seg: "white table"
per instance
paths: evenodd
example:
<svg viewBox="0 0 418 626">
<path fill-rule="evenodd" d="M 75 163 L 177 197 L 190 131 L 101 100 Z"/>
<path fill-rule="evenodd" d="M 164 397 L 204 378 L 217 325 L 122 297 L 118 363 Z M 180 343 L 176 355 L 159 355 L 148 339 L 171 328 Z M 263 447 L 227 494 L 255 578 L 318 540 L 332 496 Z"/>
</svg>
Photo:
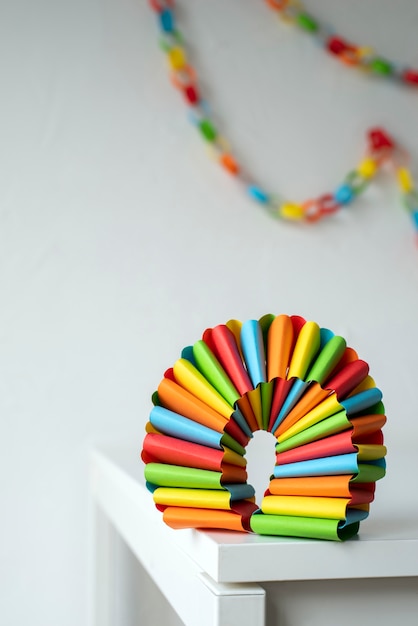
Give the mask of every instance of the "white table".
<svg viewBox="0 0 418 626">
<path fill-rule="evenodd" d="M 360 537 L 344 543 L 265 537 L 254 535 L 218 531 L 172 530 L 164 524 L 144 484 L 142 464 L 138 452 L 123 448 L 110 451 L 93 451 L 91 458 L 91 488 L 93 523 L 92 530 L 95 600 L 93 622 L 95 626 L 110 626 L 109 608 L 103 600 L 111 595 L 107 591 L 111 578 L 112 563 L 109 559 L 107 523 L 112 523 L 185 624 L 192 626 L 261 626 L 265 624 L 265 609 L 266 591 L 259 583 L 297 581 L 324 581 L 318 588 L 326 602 L 330 581 L 363 579 L 362 594 L 367 593 L 367 586 L 385 578 L 385 596 L 393 589 L 390 605 L 393 614 L 402 618 L 403 626 L 416 623 L 418 611 L 418 525 L 415 510 L 409 517 L 386 519 L 378 515 L 374 523 L 362 526 Z M 380 624 L 393 624 L 393 618 L 386 612 L 375 620 Z M 410 595 L 400 595 L 395 584 L 402 576 L 407 583 L 401 587 Z"/>
</svg>

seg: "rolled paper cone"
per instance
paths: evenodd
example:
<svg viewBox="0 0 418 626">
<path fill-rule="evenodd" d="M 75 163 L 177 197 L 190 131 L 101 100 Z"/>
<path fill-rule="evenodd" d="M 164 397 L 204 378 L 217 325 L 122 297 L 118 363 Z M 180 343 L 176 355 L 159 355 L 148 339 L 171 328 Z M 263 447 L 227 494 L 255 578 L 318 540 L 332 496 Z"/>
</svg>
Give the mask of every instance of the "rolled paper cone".
<svg viewBox="0 0 418 626">
<path fill-rule="evenodd" d="M 386 456 L 387 452 L 387 448 L 383 445 L 365 444 L 355 444 L 358 452 L 358 460 L 361 462 L 368 462 L 377 460 L 382 458 Z"/>
<path fill-rule="evenodd" d="M 355 395 L 345 399 L 346 400 L 341 401 L 341 404 L 346 411 L 348 416 L 362 411 L 368 409 L 379 402 L 382 398 L 382 393 L 379 389 L 375 387 L 376 388 L 368 389 Z"/>
<path fill-rule="evenodd" d="M 351 362 L 359 360 L 358 354 L 354 349 L 350 347 L 346 347 L 346 348 L 342 357 L 335 368 L 330 374 L 330 378 L 335 376 L 342 369 Z"/>
<path fill-rule="evenodd" d="M 204 331 L 202 335 L 202 339 L 214 354 L 219 358 L 217 354 L 215 345 L 213 341 L 212 334 L 213 329 L 209 328 Z"/>
<path fill-rule="evenodd" d="M 266 383 L 261 383 L 260 388 L 261 395 L 262 413 L 262 430 L 268 430 L 268 427 L 271 409 L 272 400 L 274 388 L 274 382 L 268 382 Z"/>
<path fill-rule="evenodd" d="M 222 432 L 227 422 L 227 418 L 216 411 L 182 387 L 178 384 L 169 379 L 163 379 L 158 388 L 158 396 L 161 404 L 166 408 L 182 415 L 203 425 L 218 431 Z"/>
<path fill-rule="evenodd" d="M 376 387 L 376 384 L 374 380 L 371 376 L 366 376 L 366 378 L 357 386 L 355 388 L 349 395 L 348 397 L 355 395 L 363 391 Z"/>
<path fill-rule="evenodd" d="M 237 405 L 252 432 L 256 432 L 259 428 L 257 420 L 255 415 L 254 415 L 252 407 L 248 398 L 248 394 L 246 394 L 237 401 Z"/>
<path fill-rule="evenodd" d="M 274 479 L 270 482 L 269 489 L 272 489 L 272 495 L 295 495 L 317 497 L 337 497 L 349 498 L 349 505 L 365 503 L 369 503 L 373 501 L 375 492 L 375 483 L 369 483 L 357 484 L 353 482 L 352 475 L 328 476 Z"/>
<path fill-rule="evenodd" d="M 150 413 L 150 422 L 160 433 L 168 435 L 175 438 L 185 440 L 204 445 L 214 448 L 221 449 L 224 445 L 241 455 L 245 455 L 245 448 L 227 433 L 221 433 L 173 411 L 160 406 L 155 406 Z"/>
<path fill-rule="evenodd" d="M 320 351 L 323 351 L 322 350 L 325 346 L 335 335 L 330 329 L 324 328 L 320 328 Z"/>
<path fill-rule="evenodd" d="M 347 430 L 301 446 L 288 451 L 276 454 L 276 459 L 278 465 L 337 455 L 347 454 L 361 451 L 363 457 L 359 454 L 358 459 L 367 461 L 379 459 L 386 455 L 386 447 L 381 445 L 365 444 L 359 444 L 353 441 L 353 434 L 351 430 Z"/>
<path fill-rule="evenodd" d="M 220 325 L 212 329 L 211 334 L 211 340 L 215 348 L 214 352 L 233 383 L 240 394 L 243 395 L 253 388 L 248 374 L 242 361 L 241 354 L 232 331 L 225 325 Z"/>
<path fill-rule="evenodd" d="M 208 446 L 213 448 L 222 449 L 221 442 L 222 434 L 174 412 L 159 406 L 153 408 L 150 414 L 150 423 L 160 432 L 175 438 L 181 439 Z"/>
<path fill-rule="evenodd" d="M 214 471 L 157 463 L 148 463 L 144 470 L 144 474 L 147 481 L 157 486 L 170 487 L 217 489 L 221 489 L 221 473 Z"/>
<path fill-rule="evenodd" d="M 260 507 L 263 513 L 275 515 L 284 515 L 330 519 L 344 519 L 346 514 L 346 509 L 350 500 L 349 498 L 336 498 L 301 496 L 280 496 L 273 495 L 264 497 Z"/>
<path fill-rule="evenodd" d="M 247 397 L 251 406 L 252 410 L 257 422 L 258 430 L 261 430 L 263 427 L 263 417 L 262 410 L 261 393 L 259 385 L 257 388 L 247 393 Z"/>
<path fill-rule="evenodd" d="M 385 459 L 383 458 L 376 461 L 371 462 L 367 463 L 358 463 L 358 470 L 357 474 L 353 477 L 352 482 L 361 484 L 366 483 L 375 482 L 380 479 L 384 477 L 386 472 L 385 470 L 386 466 Z"/>
<path fill-rule="evenodd" d="M 352 453 L 302 461 L 274 467 L 274 478 L 280 478 L 284 477 L 288 478 L 295 477 L 318 476 L 346 474 L 353 474 L 352 480 L 359 483 L 374 482 L 385 476 L 385 459 L 381 458 L 377 460 L 363 463 L 358 462 L 357 453 Z"/>
<path fill-rule="evenodd" d="M 195 443 L 178 439 L 166 435 L 150 433 L 146 435 L 143 448 L 142 457 L 145 463 L 152 462 L 166 463 L 216 471 L 221 471 L 224 464 L 233 465 L 245 470 L 246 464 L 246 459 L 232 450 L 228 449 L 223 450 L 211 448 Z"/>
<path fill-rule="evenodd" d="M 333 336 L 324 346 L 308 372 L 306 379 L 310 381 L 317 381 L 321 386 L 328 377 L 341 359 L 345 351 L 346 345 L 345 339 L 339 336 Z"/>
<path fill-rule="evenodd" d="M 275 423 L 279 413 L 288 394 L 292 386 L 294 381 L 280 378 L 274 380 L 274 387 L 271 410 L 268 429 L 270 432 L 274 432 L 273 426 Z"/>
<path fill-rule="evenodd" d="M 240 454 L 231 449 L 224 445 L 223 446 L 223 452 L 224 450 L 223 458 L 223 462 L 230 465 L 234 465 L 246 468 L 247 463 L 246 459 Z"/>
<path fill-rule="evenodd" d="M 306 321 L 303 317 L 294 315 L 292 315 L 291 318 L 293 328 L 294 342 L 296 342 L 298 336 Z"/>
<path fill-rule="evenodd" d="M 245 455 L 245 447 L 243 446 L 227 433 L 225 432 L 222 436 L 220 440 L 221 445 L 224 449 L 226 447 L 231 449 L 237 453 L 243 456 Z"/>
<path fill-rule="evenodd" d="M 276 316 L 272 314 L 266 314 L 258 320 L 262 333 L 265 352 L 266 354 L 267 352 L 268 333 L 271 325 Z"/>
<path fill-rule="evenodd" d="M 173 368 L 168 368 L 164 373 L 164 378 L 166 378 L 171 380 L 174 382 L 176 382 L 176 380 L 174 376 L 174 373 Z"/>
<path fill-rule="evenodd" d="M 191 363 L 184 359 L 179 359 L 174 365 L 173 370 L 176 381 L 184 388 L 225 417 L 229 419 L 234 408 L 226 401 Z"/>
<path fill-rule="evenodd" d="M 242 414 L 240 410 L 237 406 L 230 419 L 232 420 L 232 419 L 236 421 L 237 422 L 241 429 L 247 436 L 250 440 L 253 436 L 253 434 L 243 414 Z"/>
<path fill-rule="evenodd" d="M 274 477 L 278 478 L 283 477 L 312 476 L 334 475 L 343 474 L 355 474 L 359 473 L 359 466 L 357 462 L 357 455 L 354 453 L 350 454 L 338 455 L 287 464 L 274 467 Z"/>
<path fill-rule="evenodd" d="M 362 519 L 364 519 L 368 516 L 370 509 L 370 502 L 371 502 L 373 498 L 366 502 L 363 502 L 357 501 L 357 498 L 353 498 L 350 502 L 349 509 L 347 509 L 347 517 L 352 513 L 358 512 L 362 512 L 365 513 L 365 517 Z"/>
<path fill-rule="evenodd" d="M 241 334 L 242 322 L 238 320 L 229 320 L 226 324 L 226 325 L 230 330 L 234 336 L 235 338 L 236 343 L 241 356 L 241 359 L 244 360 L 244 359 L 241 346 L 241 338 L 240 340 Z"/>
<path fill-rule="evenodd" d="M 348 363 L 328 380 L 326 380 L 323 386 L 328 389 L 335 391 L 338 399 L 346 398 L 366 377 L 369 371 L 369 366 L 364 360 L 357 359 Z"/>
<path fill-rule="evenodd" d="M 355 443 L 359 445 L 383 445 L 384 439 L 382 430 L 375 431 L 366 435 L 360 435 L 360 436 L 355 433 L 354 427 L 353 426 L 352 434 L 352 438 Z"/>
<path fill-rule="evenodd" d="M 242 484 L 224 484 L 223 489 L 230 493 L 231 502 L 243 500 L 247 500 L 254 501 L 255 496 L 255 492 L 254 488 L 250 485 L 246 484 Z"/>
<path fill-rule="evenodd" d="M 292 321 L 288 315 L 278 315 L 272 322 L 269 328 L 267 340 L 267 358 L 268 380 L 270 381 L 275 378 L 286 378 L 286 375 L 290 360 L 290 355 L 294 339 L 294 333 Z"/>
<path fill-rule="evenodd" d="M 250 438 L 243 432 L 235 420 L 231 419 L 225 424 L 224 432 L 230 435 L 236 441 L 245 448 L 248 443 Z"/>
<path fill-rule="evenodd" d="M 278 437 L 278 441 L 283 441 L 328 417 L 340 411 L 344 408 L 338 401 L 336 395 L 332 394 L 310 411 L 302 418 L 289 428 L 288 428 L 286 419 L 279 425 L 278 429 L 274 431 L 275 436 Z"/>
<path fill-rule="evenodd" d="M 220 529 L 244 532 L 249 532 L 243 523 L 242 516 L 232 511 L 227 511 L 212 509 L 198 509 L 187 507 L 175 507 L 169 506 L 164 509 L 163 516 L 163 521 L 170 527 L 174 529 L 194 528 L 199 529 L 209 529 L 213 528 Z"/>
<path fill-rule="evenodd" d="M 178 506 L 198 508 L 207 508 L 229 510 L 231 509 L 231 495 L 229 491 L 225 490 L 220 490 L 210 489 L 212 490 L 163 487 L 158 487 L 153 493 L 153 499 L 156 504 L 168 506 Z"/>
<path fill-rule="evenodd" d="M 291 410 L 296 405 L 309 386 L 311 384 L 300 379 L 296 379 L 293 384 L 284 402 L 277 418 L 273 426 L 273 430 L 277 429 L 279 425 L 286 417 Z"/>
<path fill-rule="evenodd" d="M 351 521 L 361 521 L 367 518 L 369 514 L 370 507 L 368 503 L 360 504 L 356 506 L 348 508 L 346 514 L 345 519 L 346 517 L 345 523 L 348 524 L 353 522 Z"/>
<path fill-rule="evenodd" d="M 369 433 L 368 435 L 363 435 L 359 436 L 354 434 L 354 426 L 353 428 L 353 440 L 358 444 L 370 445 L 379 446 L 383 445 L 383 434 L 381 430 L 379 430 L 373 433 Z"/>
<path fill-rule="evenodd" d="M 298 537 L 311 538 L 316 539 L 340 541 L 346 540 L 356 535 L 359 529 L 359 521 L 352 521 L 348 524 L 338 520 L 291 516 L 273 515 L 265 515 L 260 513 L 252 516 L 250 522 L 252 531 L 261 535 L 274 535 Z"/>
<path fill-rule="evenodd" d="M 314 322 L 308 320 L 300 330 L 292 356 L 287 376 L 288 380 L 294 377 L 304 379 L 310 365 L 318 351 L 320 346 L 320 327 Z"/>
<path fill-rule="evenodd" d="M 375 414 L 379 414 L 384 415 L 385 413 L 385 408 L 382 401 L 380 401 L 375 405 L 373 406 L 371 411 L 369 412 Z"/>
<path fill-rule="evenodd" d="M 259 508 L 256 504 L 247 500 L 236 502 L 232 502 L 230 510 L 204 509 L 196 509 L 189 507 L 164 507 L 164 511 L 163 518 L 166 523 L 174 528 L 216 528 L 230 530 L 239 530 L 250 531 L 250 521 L 251 515 Z"/>
<path fill-rule="evenodd" d="M 340 497 L 351 498 L 354 488 L 350 486 L 352 475 L 338 475 L 336 476 L 325 476 L 297 478 L 280 478 L 271 480 L 269 486 L 269 492 L 273 495 L 283 495 L 331 497 Z M 367 491 L 367 493 L 373 493 L 373 491 Z"/>
<path fill-rule="evenodd" d="M 211 384 L 232 407 L 241 395 L 234 386 L 223 368 L 215 356 L 203 340 L 198 340 L 193 346 L 193 353 L 198 369 Z"/>
<path fill-rule="evenodd" d="M 182 349 L 181 354 L 181 358 L 183 358 L 190 362 L 195 368 L 197 365 L 194 355 L 192 346 L 187 346 Z"/>
<path fill-rule="evenodd" d="M 248 372 L 254 388 L 261 382 L 266 382 L 266 373 L 265 354 L 263 338 L 261 328 L 257 320 L 248 320 L 242 325 L 241 332 L 241 345 Z"/>
<path fill-rule="evenodd" d="M 310 411 L 327 397 L 330 395 L 330 391 L 321 387 L 318 383 L 312 383 L 306 391 L 299 400 L 299 401 L 295 407 L 291 409 L 287 416 L 287 422 L 290 427 Z"/>
<path fill-rule="evenodd" d="M 221 468 L 222 478 L 222 484 L 225 482 L 230 483 L 234 483 L 247 482 L 248 476 L 246 469 L 232 464 L 223 463 Z"/>
<path fill-rule="evenodd" d="M 223 485 L 228 483 L 235 484 L 245 484 L 247 474 L 245 470 L 232 466 L 224 466 L 222 471 L 216 471 L 172 465 L 151 462 L 146 465 L 145 472 L 145 477 L 147 481 L 157 486 L 202 489 L 222 489 Z"/>
<path fill-rule="evenodd" d="M 351 418 L 350 421 L 353 428 L 353 432 L 356 437 L 364 436 L 382 428 L 386 422 L 386 416 L 383 414 L 373 414 L 371 415 L 364 415 L 360 417 Z"/>
</svg>

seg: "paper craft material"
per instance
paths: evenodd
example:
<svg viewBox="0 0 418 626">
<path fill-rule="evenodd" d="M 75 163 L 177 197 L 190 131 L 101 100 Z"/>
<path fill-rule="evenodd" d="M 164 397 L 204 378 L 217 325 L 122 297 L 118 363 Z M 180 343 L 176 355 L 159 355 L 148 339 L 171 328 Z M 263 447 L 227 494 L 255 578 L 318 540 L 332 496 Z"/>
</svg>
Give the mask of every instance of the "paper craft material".
<svg viewBox="0 0 418 626">
<path fill-rule="evenodd" d="M 357 534 L 361 522 L 367 518 L 375 493 L 375 485 L 385 474 L 385 448 L 382 429 L 386 421 L 381 393 L 369 374 L 369 367 L 341 337 L 311 321 L 295 316 L 269 314 L 260 319 L 241 322 L 233 320 L 204 331 L 202 338 L 183 350 L 179 359 L 166 372 L 155 393 L 142 450 L 147 486 L 166 523 L 173 528 L 216 528 L 234 531 L 343 541 Z M 266 430 L 276 436 L 276 463 L 260 506 L 255 503 L 254 488 L 247 483 L 246 448 L 256 430 Z"/>
</svg>

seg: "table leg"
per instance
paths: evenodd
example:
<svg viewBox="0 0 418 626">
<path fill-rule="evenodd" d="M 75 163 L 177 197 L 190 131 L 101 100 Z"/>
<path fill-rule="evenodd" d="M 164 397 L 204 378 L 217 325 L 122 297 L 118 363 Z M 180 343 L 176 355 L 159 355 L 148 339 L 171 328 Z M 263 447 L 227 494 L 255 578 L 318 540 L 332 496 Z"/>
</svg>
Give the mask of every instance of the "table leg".
<svg viewBox="0 0 418 626">
<path fill-rule="evenodd" d="M 213 620 L 212 624 L 215 626 L 264 626 L 265 622 L 265 590 L 257 584 L 250 584 L 218 583 L 214 581 L 204 572 L 199 575 L 202 583 L 212 595 L 213 609 Z"/>
</svg>

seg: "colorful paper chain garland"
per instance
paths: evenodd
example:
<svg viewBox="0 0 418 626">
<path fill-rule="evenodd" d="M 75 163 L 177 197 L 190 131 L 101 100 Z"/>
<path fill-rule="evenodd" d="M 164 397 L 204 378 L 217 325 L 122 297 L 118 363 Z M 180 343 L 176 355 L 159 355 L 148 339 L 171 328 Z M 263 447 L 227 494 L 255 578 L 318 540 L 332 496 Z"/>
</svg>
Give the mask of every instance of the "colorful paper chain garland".
<svg viewBox="0 0 418 626">
<path fill-rule="evenodd" d="M 385 475 L 385 448 L 381 429 L 386 422 L 381 392 L 369 374 L 369 367 L 346 342 L 344 338 L 299 316 L 267 314 L 259 320 L 249 320 L 244 323 L 233 320 L 206 330 L 201 339 L 182 351 L 181 356 L 165 374 L 153 397 L 154 406 L 150 415 L 142 450 L 147 486 L 166 523 L 173 528 L 214 528 L 270 535 L 280 535 L 344 541 L 358 532 L 360 522 L 368 516 L 370 504 L 374 500 L 375 483 Z M 266 478 L 267 489 L 259 506 L 254 502 L 254 488 L 247 483 L 246 448 L 254 432 L 260 430 L 271 432 L 275 439 L 276 462 L 272 475 Z"/>
<path fill-rule="evenodd" d="M 267 4 L 287 23 L 294 24 L 304 31 L 316 37 L 325 50 L 344 64 L 383 78 L 388 78 L 410 87 L 418 88 L 418 69 L 400 66 L 378 54 L 369 46 L 359 46 L 347 40 L 334 32 L 307 11 L 299 0 L 266 0 Z"/>
<path fill-rule="evenodd" d="M 370 130 L 368 134 L 368 146 L 363 158 L 355 169 L 350 171 L 335 191 L 301 203 L 286 200 L 278 194 L 268 192 L 258 185 L 242 168 L 231 150 L 227 141 L 219 132 L 210 114 L 207 102 L 202 99 L 198 85 L 197 73 L 188 60 L 183 37 L 176 24 L 174 8 L 175 0 L 149 0 L 151 8 L 156 12 L 161 33 L 161 46 L 167 57 L 173 85 L 180 91 L 190 109 L 191 119 L 210 149 L 214 157 L 224 169 L 239 180 L 244 186 L 249 196 L 270 212 L 273 216 L 286 220 L 312 223 L 331 215 L 348 205 L 364 191 L 383 165 L 388 164 L 392 166 L 395 172 L 403 204 L 412 217 L 414 227 L 418 238 L 418 191 L 408 168 L 405 153 L 383 129 L 377 128 Z M 359 65 L 381 75 L 402 76 L 405 84 L 416 85 L 417 73 L 413 70 L 407 70 L 400 74 L 394 70 L 394 66 L 380 58 L 366 55 L 363 48 L 359 48 L 345 42 L 339 37 L 333 36 L 325 40 L 327 49 L 347 64 L 357 59 Z M 323 32 L 318 23 L 294 2 L 267 0 L 268 4 L 283 15 L 287 19 L 292 19 L 303 28 L 322 37 Z"/>
</svg>

